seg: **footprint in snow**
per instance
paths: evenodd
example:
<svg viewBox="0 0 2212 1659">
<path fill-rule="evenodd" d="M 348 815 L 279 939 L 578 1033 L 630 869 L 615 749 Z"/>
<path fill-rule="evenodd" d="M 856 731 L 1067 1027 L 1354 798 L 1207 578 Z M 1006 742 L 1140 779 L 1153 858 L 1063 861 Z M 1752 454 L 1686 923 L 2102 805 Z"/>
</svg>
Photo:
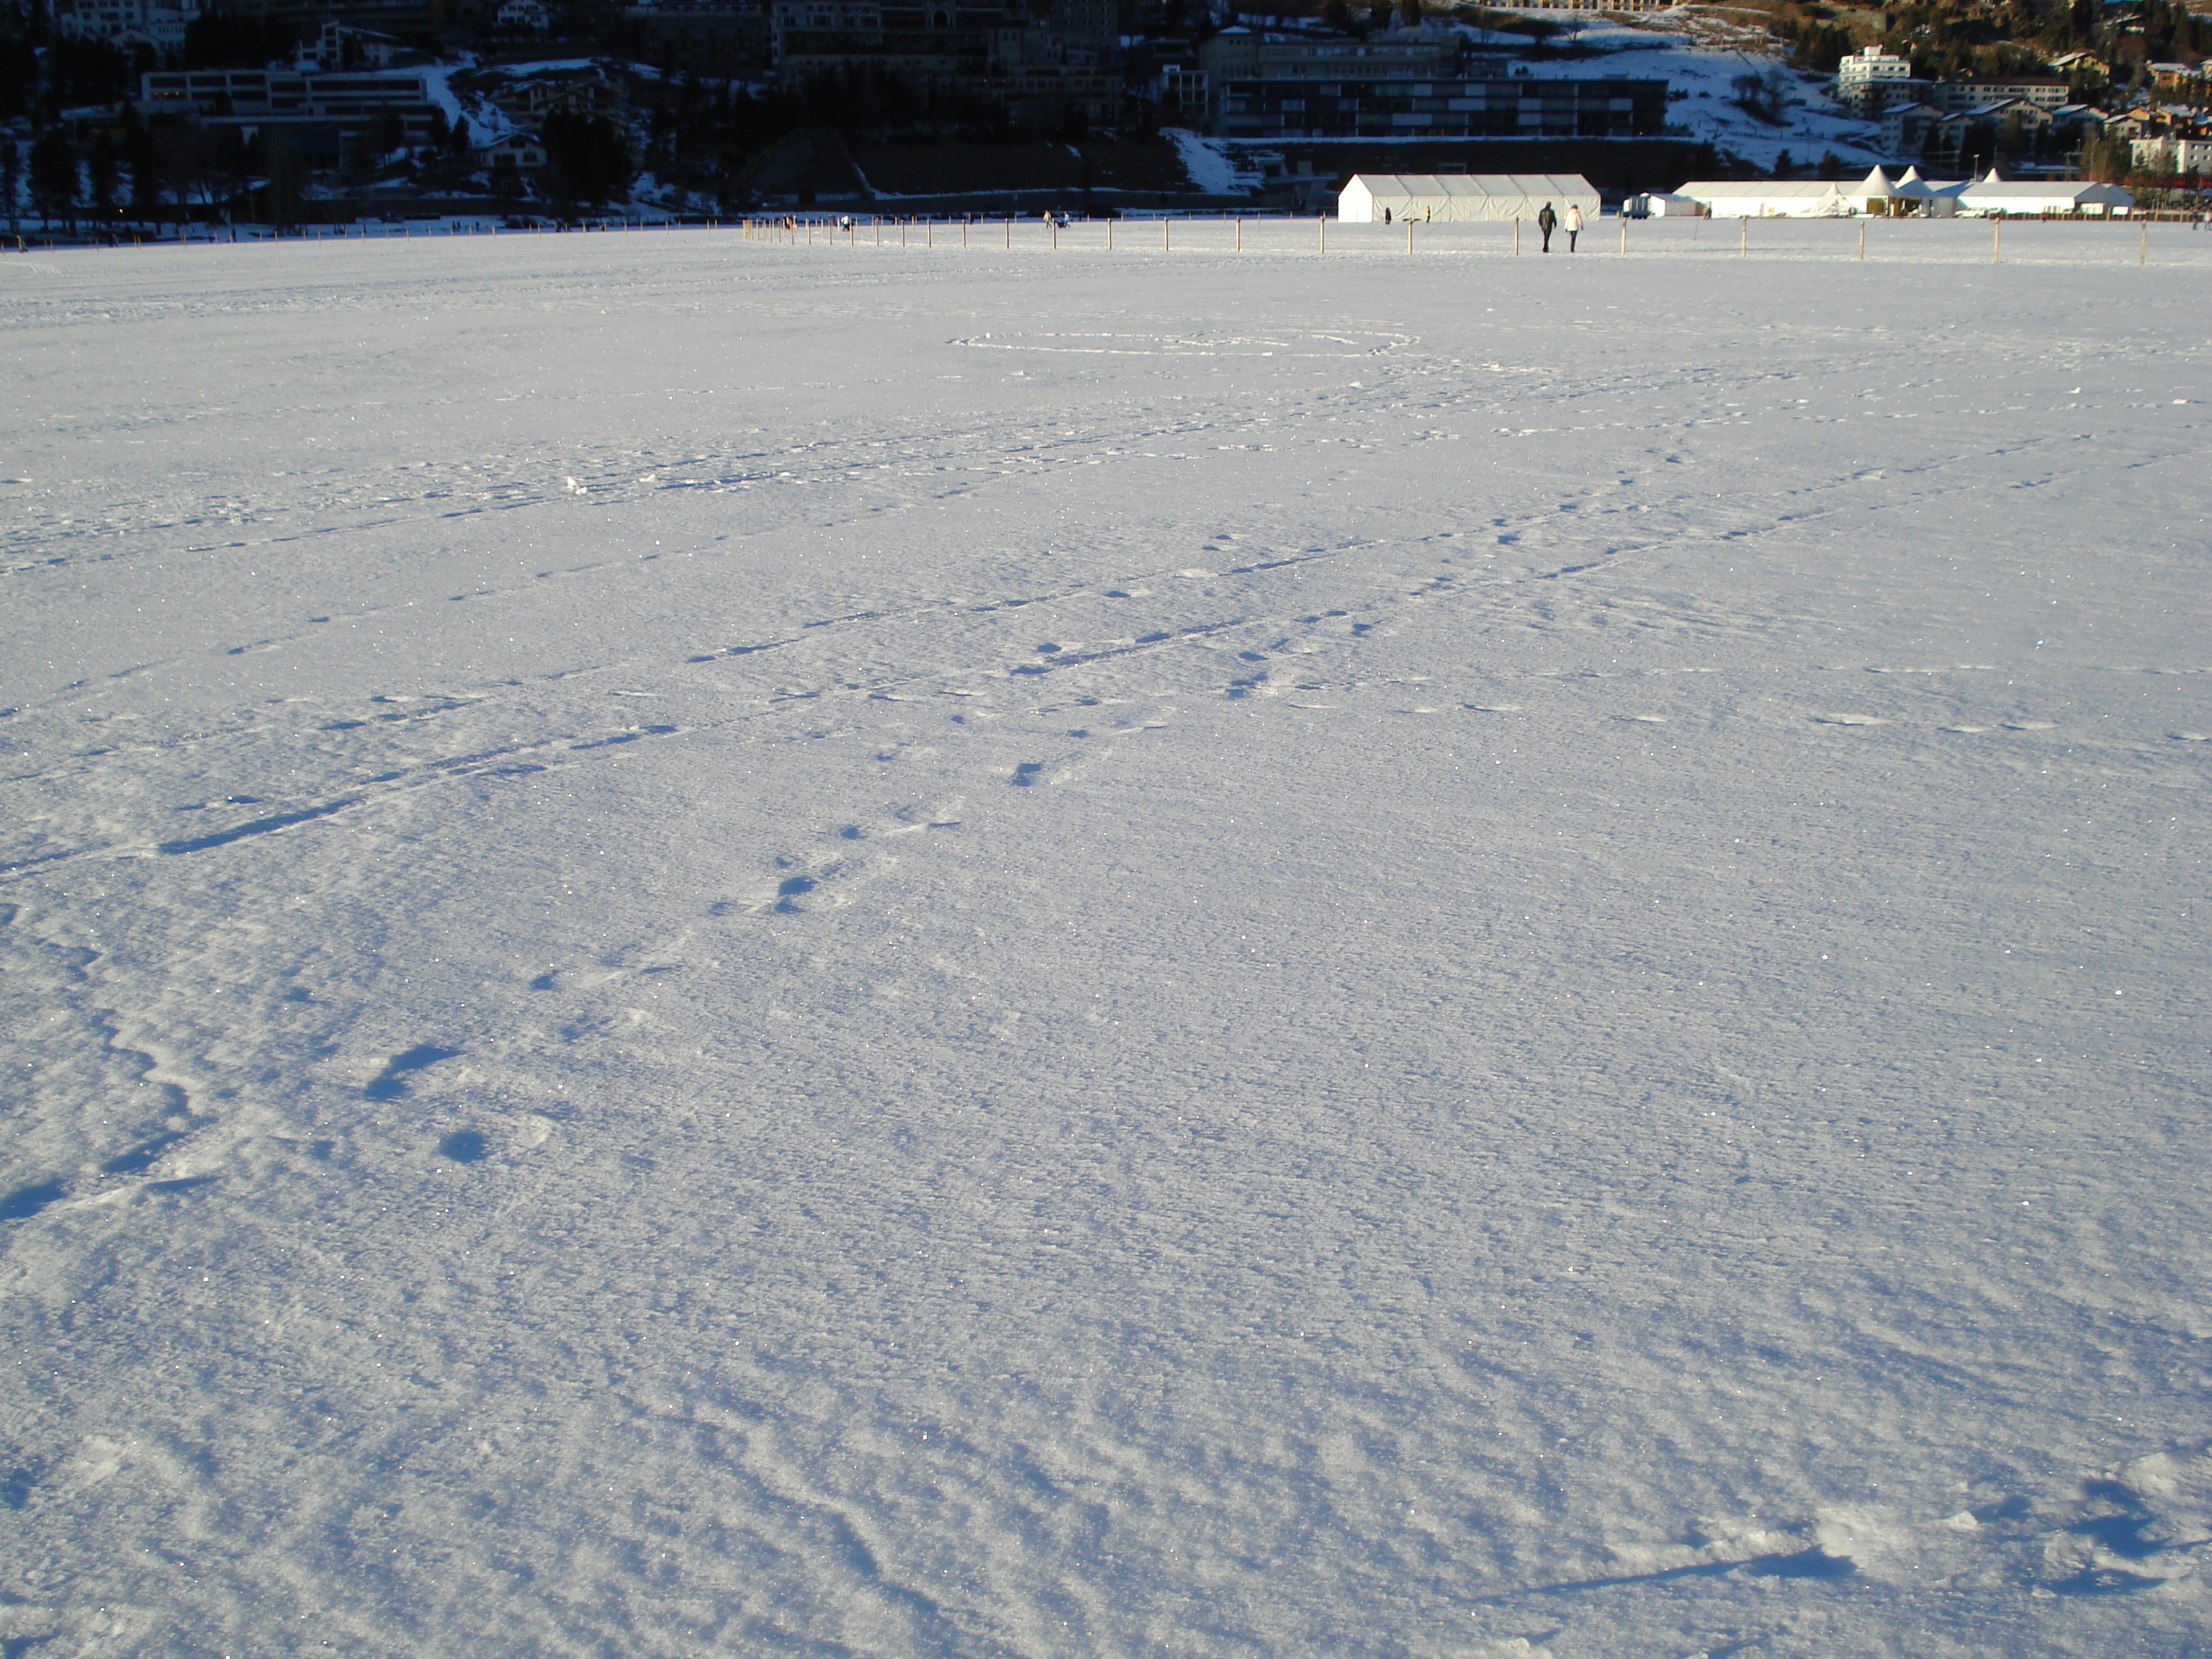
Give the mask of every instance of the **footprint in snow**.
<svg viewBox="0 0 2212 1659">
<path fill-rule="evenodd" d="M 720 899 L 708 906 L 710 917 L 767 914 L 799 915 L 819 909 L 841 908 L 852 902 L 848 889 L 873 879 L 897 863 L 890 856 L 863 858 L 825 846 L 815 854 L 785 854 L 773 860 L 773 868 L 783 872 L 773 884 L 747 896 Z M 961 828 L 961 797 L 952 796 L 890 808 L 884 817 L 870 822 L 848 823 L 824 833 L 823 841 L 852 843 Z"/>
<path fill-rule="evenodd" d="M 462 1129 L 448 1133 L 439 1141 L 434 1150 L 436 1156 L 455 1163 L 466 1164 L 480 1161 L 488 1155 L 489 1145 L 486 1138 L 481 1132 L 472 1129 Z"/>
<path fill-rule="evenodd" d="M 404 1078 L 408 1074 L 461 1054 L 463 1050 L 422 1043 L 391 1058 L 386 1063 L 384 1071 L 364 1087 L 364 1097 L 374 1100 L 390 1100 L 404 1095 L 409 1091 Z"/>
</svg>

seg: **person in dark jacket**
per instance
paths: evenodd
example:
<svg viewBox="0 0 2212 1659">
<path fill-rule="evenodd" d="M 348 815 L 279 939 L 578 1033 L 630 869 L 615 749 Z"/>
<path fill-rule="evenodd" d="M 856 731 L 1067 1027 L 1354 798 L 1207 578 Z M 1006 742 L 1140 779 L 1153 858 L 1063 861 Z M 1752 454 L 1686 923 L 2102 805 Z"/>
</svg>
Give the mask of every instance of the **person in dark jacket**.
<svg viewBox="0 0 2212 1659">
<path fill-rule="evenodd" d="M 1558 218 L 1551 204 L 1547 201 L 1535 218 L 1541 237 L 1541 252 L 1548 253 L 1550 238 L 1558 223 Z"/>
</svg>

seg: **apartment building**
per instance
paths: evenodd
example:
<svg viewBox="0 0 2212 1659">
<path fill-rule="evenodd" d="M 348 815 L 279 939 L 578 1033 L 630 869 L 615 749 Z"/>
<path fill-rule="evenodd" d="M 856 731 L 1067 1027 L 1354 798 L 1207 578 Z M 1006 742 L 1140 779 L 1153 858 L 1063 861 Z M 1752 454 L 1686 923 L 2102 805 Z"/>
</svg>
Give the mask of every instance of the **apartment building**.
<svg viewBox="0 0 2212 1659">
<path fill-rule="evenodd" d="M 1664 129 L 1667 82 L 1657 79 L 1559 78 L 1509 76 L 1493 78 L 1274 80 L 1233 82 L 1218 88 L 1214 131 L 1222 137 L 1242 138 L 1431 137 L 1551 137 L 1622 138 L 1658 136 Z"/>
<path fill-rule="evenodd" d="M 1875 118 L 1893 104 L 1912 101 L 1914 94 L 1930 83 L 1913 78 L 1909 58 L 1888 53 L 1878 46 L 1870 46 L 1843 59 L 1838 69 L 1834 95 L 1838 102 L 1863 118 Z"/>
<path fill-rule="evenodd" d="M 182 48 L 188 25 L 203 9 L 198 0 L 52 0 L 51 19 L 53 30 L 61 35 L 124 43 L 143 42 L 166 52 Z"/>
<path fill-rule="evenodd" d="M 258 132 L 282 132 L 311 166 L 343 165 L 359 145 L 394 138 L 413 144 L 428 140 L 434 117 L 443 113 L 428 100 L 423 73 L 411 70 L 353 73 L 270 70 L 214 69 L 150 72 L 141 76 L 141 106 L 149 113 L 191 114 L 207 125 L 236 126 L 248 137 Z"/>
</svg>

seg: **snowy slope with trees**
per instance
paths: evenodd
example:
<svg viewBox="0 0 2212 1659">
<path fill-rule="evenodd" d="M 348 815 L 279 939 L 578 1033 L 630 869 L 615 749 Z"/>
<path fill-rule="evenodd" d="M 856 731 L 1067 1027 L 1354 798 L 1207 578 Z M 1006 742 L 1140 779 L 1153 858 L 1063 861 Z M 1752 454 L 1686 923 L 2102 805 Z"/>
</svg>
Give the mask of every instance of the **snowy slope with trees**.
<svg viewBox="0 0 2212 1659">
<path fill-rule="evenodd" d="M 1576 31 L 1574 40 L 1606 54 L 1595 61 L 1567 64 L 1573 72 L 1666 78 L 1670 87 L 1669 125 L 1764 170 L 1782 164 L 1808 173 L 1827 156 L 1859 169 L 1893 158 L 1881 148 L 1879 127 L 1838 106 L 1832 95 L 1832 76 L 1792 69 L 1775 54 L 1774 43 L 1762 33 L 1734 29 L 1709 14 L 1684 11 L 1660 15 L 1638 27 L 1620 22 L 1592 23 Z"/>
<path fill-rule="evenodd" d="M 2205 238 L 2087 227 L 1943 224 L 1838 225 L 1634 227 L 1635 252 L 1513 259 L 1492 227 L 1402 252 L 1395 233 L 1304 224 L 1107 254 L 1098 226 L 1005 249 L 774 246 L 717 233 L 119 251 L 0 259 L 9 398 L 1 978 L 9 1040 L 0 1216 L 0 1640 L 20 1654 L 1759 1655 L 2201 1653 L 2208 1612 L 2205 878 L 2212 606 L 2207 597 Z"/>
</svg>

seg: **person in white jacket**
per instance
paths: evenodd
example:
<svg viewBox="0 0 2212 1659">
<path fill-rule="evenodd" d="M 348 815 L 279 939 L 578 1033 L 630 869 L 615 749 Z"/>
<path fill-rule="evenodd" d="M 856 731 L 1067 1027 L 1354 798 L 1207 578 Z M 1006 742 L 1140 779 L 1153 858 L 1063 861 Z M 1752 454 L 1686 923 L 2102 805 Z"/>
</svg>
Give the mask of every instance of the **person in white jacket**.
<svg viewBox="0 0 2212 1659">
<path fill-rule="evenodd" d="M 1571 253 L 1575 251 L 1576 241 L 1583 224 L 1583 217 L 1578 204 L 1571 204 L 1566 210 L 1564 223 L 1569 240 L 1569 250 Z"/>
</svg>

